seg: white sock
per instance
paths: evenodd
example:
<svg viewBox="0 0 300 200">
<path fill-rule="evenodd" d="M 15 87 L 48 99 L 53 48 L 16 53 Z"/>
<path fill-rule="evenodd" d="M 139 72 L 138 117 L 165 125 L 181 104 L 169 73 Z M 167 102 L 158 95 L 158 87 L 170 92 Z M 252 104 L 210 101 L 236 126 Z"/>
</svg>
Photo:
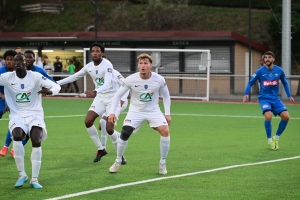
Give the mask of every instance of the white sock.
<svg viewBox="0 0 300 200">
<path fill-rule="evenodd" d="M 127 141 L 123 141 L 120 137 L 118 140 L 117 151 L 117 156 L 116 160 L 117 162 L 121 162 L 122 160 L 122 156 L 124 153 L 128 143 L 128 139 Z"/>
<path fill-rule="evenodd" d="M 42 150 L 42 148 L 40 147 L 32 147 L 31 159 L 32 165 L 32 179 L 30 180 L 34 181 L 38 179 L 36 178 L 38 178 L 41 166 Z"/>
<path fill-rule="evenodd" d="M 116 151 L 117 152 L 118 139 L 120 134 L 119 132 L 115 131 L 114 132 L 112 135 L 110 135 L 111 140 Z"/>
<path fill-rule="evenodd" d="M 103 150 L 103 147 L 99 138 L 98 133 L 98 132 L 95 126 L 94 125 L 88 128 L 86 128 L 90 136 L 90 137 L 94 143 L 95 145 L 98 149 L 99 150 Z"/>
<path fill-rule="evenodd" d="M 280 136 L 276 135 L 275 134 L 275 139 L 278 140 L 279 140 Z"/>
<path fill-rule="evenodd" d="M 13 141 L 14 157 L 17 168 L 19 172 L 19 175 L 26 175 L 25 170 L 24 162 L 24 158 L 25 152 L 24 147 L 22 143 L 22 141 Z"/>
<path fill-rule="evenodd" d="M 272 138 L 268 138 L 268 143 L 272 142 L 273 141 Z"/>
<path fill-rule="evenodd" d="M 160 163 L 163 164 L 166 162 L 166 157 L 167 157 L 170 146 L 170 136 L 165 137 L 161 136 L 160 141 L 160 148 L 161 156 Z"/>
<path fill-rule="evenodd" d="M 105 148 L 106 148 L 107 139 L 108 135 L 106 128 L 106 120 L 105 120 L 101 118 L 100 122 L 101 130 L 101 143 L 104 149 Z"/>
</svg>

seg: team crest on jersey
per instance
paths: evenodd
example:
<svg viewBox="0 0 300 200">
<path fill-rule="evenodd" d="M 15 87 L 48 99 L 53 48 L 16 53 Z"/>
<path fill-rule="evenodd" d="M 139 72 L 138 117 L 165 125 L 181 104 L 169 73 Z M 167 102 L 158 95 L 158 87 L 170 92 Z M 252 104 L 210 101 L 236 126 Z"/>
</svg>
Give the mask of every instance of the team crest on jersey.
<svg viewBox="0 0 300 200">
<path fill-rule="evenodd" d="M 24 89 L 24 84 L 22 84 L 20 85 L 21 89 Z"/>
<path fill-rule="evenodd" d="M 112 73 L 112 69 L 111 68 L 107 68 L 107 72 L 108 72 Z"/>
<path fill-rule="evenodd" d="M 148 89 L 148 85 L 144 85 L 144 88 L 147 89 Z"/>
<path fill-rule="evenodd" d="M 275 76 L 278 77 L 278 75 L 279 74 L 275 73 Z"/>
</svg>

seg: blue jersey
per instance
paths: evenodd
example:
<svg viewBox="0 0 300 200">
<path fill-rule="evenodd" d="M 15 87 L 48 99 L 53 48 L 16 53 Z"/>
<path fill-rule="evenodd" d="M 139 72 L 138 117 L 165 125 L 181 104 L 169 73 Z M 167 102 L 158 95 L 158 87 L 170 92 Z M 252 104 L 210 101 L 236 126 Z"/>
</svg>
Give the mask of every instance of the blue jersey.
<svg viewBox="0 0 300 200">
<path fill-rule="evenodd" d="M 50 80 L 54 82 L 55 82 L 52 77 L 50 77 L 44 69 L 36 66 L 34 64 L 32 72 L 33 71 L 35 71 L 41 74 L 46 77 Z"/>
<path fill-rule="evenodd" d="M 1 97 L 0 100 L 0 112 L 1 114 L 4 108 L 5 108 L 6 104 L 5 99 L 4 101 Z M 7 66 L 4 66 L 0 67 L 0 74 L 2 74 L 8 72 L 8 71 L 6 67 Z M 3 95 L 4 93 L 4 87 L 2 86 L 0 86 L 0 91 Z"/>
<path fill-rule="evenodd" d="M 279 91 L 279 80 L 281 80 L 285 90 L 288 97 L 290 99 L 291 95 L 288 83 L 285 76 L 283 69 L 276 65 L 274 65 L 273 69 L 269 69 L 265 66 L 260 67 L 253 75 L 252 77 L 248 83 L 246 88 L 244 92 L 244 95 L 248 95 L 253 84 L 258 80 L 260 85 L 260 91 L 258 97 L 259 100 L 265 100 L 263 99 L 270 100 L 274 100 L 279 99 L 278 93 Z"/>
</svg>

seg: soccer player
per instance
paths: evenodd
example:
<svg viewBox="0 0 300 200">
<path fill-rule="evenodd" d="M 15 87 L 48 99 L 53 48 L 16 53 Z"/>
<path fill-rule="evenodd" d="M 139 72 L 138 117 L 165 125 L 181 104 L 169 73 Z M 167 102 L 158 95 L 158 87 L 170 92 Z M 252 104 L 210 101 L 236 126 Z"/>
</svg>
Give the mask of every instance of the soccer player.
<svg viewBox="0 0 300 200">
<path fill-rule="evenodd" d="M 32 178 L 30 182 L 31 187 L 38 189 L 43 188 L 38 182 L 38 176 L 40 171 L 42 154 L 41 141 L 47 138 L 46 126 L 44 120 L 44 114 L 41 101 L 41 95 L 53 95 L 58 93 L 60 89 L 59 85 L 51 81 L 39 73 L 31 71 L 27 71 L 26 66 L 26 60 L 24 54 L 18 54 L 14 57 L 15 67 L 15 71 L 5 73 L 0 76 L 0 85 L 4 86 L 6 101 L 10 109 L 10 116 L 9 127 L 14 141 L 13 146 L 15 153 L 14 157 L 17 168 L 19 172 L 19 176 L 15 186 L 17 188 L 22 186 L 29 179 L 24 168 L 24 156 L 25 152 L 22 143 L 22 139 L 27 135 L 31 138 L 32 146 L 31 158 L 32 168 Z M 46 89 L 42 89 L 43 86 Z"/>
<path fill-rule="evenodd" d="M 105 112 L 102 116 L 102 117 L 99 122 L 99 130 L 101 130 L 101 142 L 102 146 L 106 149 L 106 148 L 108 133 L 106 129 L 107 125 L 107 115 Z M 122 97 L 120 101 L 120 110 L 117 116 L 125 110 L 128 104 L 128 101 L 129 89 Z M 114 69 L 113 70 L 113 77 L 117 82 L 119 86 L 119 87 L 123 84 L 125 79 L 121 74 L 121 73 Z M 110 134 L 110 137 L 114 146 L 114 147 L 117 152 L 117 144 L 120 133 L 114 130 L 115 131 L 113 132 L 117 134 Z M 122 160 L 121 163 L 123 166 L 127 162 L 124 156 L 122 156 Z M 103 54 L 102 58 L 107 59 L 109 62 L 110 60 L 104 55 Z M 108 127 L 108 129 L 112 130 L 114 128 L 112 127 Z M 109 124 L 114 126 L 114 124 L 111 123 Z"/>
<path fill-rule="evenodd" d="M 60 85 L 62 85 L 73 82 L 86 75 L 89 74 L 92 78 L 95 85 L 95 91 L 85 91 L 85 94 L 89 97 L 94 97 L 93 102 L 89 109 L 85 119 L 85 124 L 87 131 L 98 150 L 96 157 L 94 158 L 94 162 L 100 161 L 102 157 L 106 155 L 107 153 L 105 149 L 102 145 L 99 137 L 97 129 L 94 125 L 94 122 L 97 117 L 102 116 L 103 113 L 108 113 L 111 106 L 112 99 L 115 93 L 119 87 L 118 86 L 116 81 L 113 77 L 113 67 L 111 63 L 107 60 L 102 58 L 105 48 L 102 44 L 98 43 L 93 43 L 90 47 L 91 56 L 93 61 L 92 61 L 87 64 L 79 71 L 72 75 L 57 82 Z M 107 129 L 110 134 L 116 134 L 113 129 L 111 130 Z M 108 124 L 108 127 L 114 127 L 112 126 Z"/>
<path fill-rule="evenodd" d="M 0 68 L 0 74 L 2 74 L 10 71 L 14 71 L 14 57 L 17 53 L 13 50 L 9 50 L 5 52 L 3 56 L 5 61 L 5 65 L 4 66 Z M 4 91 L 4 87 L 2 86 L 0 86 L 0 93 L 1 97 L 0 102 L 0 119 L 1 119 L 3 114 L 8 111 L 9 111 L 9 109 L 6 103 L 5 98 Z M 10 131 L 8 130 L 6 135 L 6 139 L 5 140 L 4 145 L 0 152 L 0 156 L 5 156 L 7 152 L 12 141 Z M 24 139 L 25 140 L 22 140 L 23 145 L 25 145 L 26 144 L 28 140 Z M 14 154 L 13 148 L 10 152 L 10 153 L 13 158 Z"/>
<path fill-rule="evenodd" d="M 108 121 L 112 123 L 116 123 L 116 113 L 118 113 L 118 105 L 121 98 L 129 89 L 131 98 L 129 110 L 123 124 L 121 135 L 118 141 L 117 152 L 117 157 L 115 163 L 108 169 L 112 173 L 116 173 L 121 164 L 121 157 L 124 153 L 127 146 L 130 135 L 138 130 L 144 121 L 147 121 L 151 127 L 160 133 L 160 150 L 161 156 L 159 164 L 159 174 L 167 174 L 166 161 L 170 145 L 169 126 L 171 122 L 170 111 L 170 103 L 171 105 L 169 91 L 164 78 L 156 73 L 150 71 L 152 67 L 152 57 L 145 53 L 139 55 L 137 58 L 139 72 L 132 74 L 126 78 L 123 85 L 114 96 Z M 165 116 L 161 111 L 158 104 L 160 94 L 163 98 Z"/>
<path fill-rule="evenodd" d="M 278 95 L 279 87 L 279 80 L 281 80 L 285 90 L 290 102 L 295 102 L 290 92 L 289 86 L 284 73 L 283 69 L 278 66 L 274 64 L 275 58 L 273 52 L 267 51 L 264 55 L 264 61 L 265 65 L 261 67 L 254 73 L 252 77 L 248 83 L 244 92 L 243 102 L 245 102 L 248 97 L 248 95 L 253 84 L 258 80 L 260 84 L 260 91 L 258 97 L 259 102 L 262 112 L 265 117 L 264 125 L 265 127 L 268 143 L 272 150 L 277 150 L 279 147 L 279 138 L 285 129 L 290 117 L 287 109 L 280 99 Z M 272 117 L 272 112 L 276 117 L 278 114 L 281 118 L 276 134 L 272 138 L 272 127 L 271 123 Z"/>
<path fill-rule="evenodd" d="M 25 51 L 24 55 L 26 59 L 26 66 L 27 70 L 35 71 L 38 72 L 49 79 L 54 82 L 54 81 L 47 73 L 44 69 L 33 65 L 33 64 L 35 61 L 35 55 L 33 51 L 29 50 L 28 50 L 26 51 Z M 18 53 L 14 52 L 16 51 L 11 50 L 7 51 L 7 54 L 11 54 L 6 56 L 8 60 L 9 67 L 5 67 L 2 69 L 0 69 L 0 75 L 3 70 L 3 72 L 13 71 L 14 69 L 14 67 L 12 63 L 15 55 Z M 8 130 L 6 137 L 4 146 L 0 152 L 0 155 L 4 157 L 5 156 L 7 151 L 8 151 L 8 147 L 9 147 L 12 141 L 10 131 Z M 23 145 L 27 145 L 26 144 L 29 138 L 25 138 L 27 139 L 22 140 Z M 14 151 L 13 148 L 10 152 L 11 156 L 14 157 Z"/>
<path fill-rule="evenodd" d="M 108 134 L 107 130 L 107 114 L 105 113 L 104 113 L 101 118 L 99 124 L 99 130 L 101 130 L 101 142 L 103 147 L 106 148 L 107 139 L 108 135 L 110 135 L 110 137 L 114 146 L 114 147 L 117 152 L 117 147 L 118 139 L 120 135 L 120 133 L 114 130 L 114 132 L 113 134 Z M 121 105 L 119 112 L 115 115 L 119 116 L 126 108 L 128 104 L 128 101 L 129 89 L 122 97 L 120 101 L 120 107 Z M 120 87 L 124 82 L 123 82 L 125 79 L 117 70 L 113 69 L 113 76 L 114 78 L 118 83 Z M 124 156 L 122 156 L 122 160 L 121 163 L 123 166 L 127 162 Z M 112 130 L 114 128 L 112 127 L 113 128 L 108 128 Z"/>
</svg>

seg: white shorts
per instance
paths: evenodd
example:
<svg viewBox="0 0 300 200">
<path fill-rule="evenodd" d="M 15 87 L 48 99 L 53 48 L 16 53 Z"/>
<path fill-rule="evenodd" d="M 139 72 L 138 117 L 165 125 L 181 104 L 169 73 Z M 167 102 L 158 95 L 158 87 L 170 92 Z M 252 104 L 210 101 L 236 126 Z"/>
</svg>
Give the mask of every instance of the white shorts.
<svg viewBox="0 0 300 200">
<path fill-rule="evenodd" d="M 111 108 L 112 99 L 113 99 L 115 93 L 104 93 L 106 94 L 99 93 L 94 99 L 92 104 L 89 109 L 89 110 L 93 111 L 99 115 L 100 116 L 102 116 L 104 113 L 106 117 L 108 115 L 105 113 L 109 113 Z M 117 106 L 120 107 L 120 104 Z M 120 109 L 119 107 L 118 110 Z"/>
<path fill-rule="evenodd" d="M 130 126 L 134 128 L 135 128 L 134 133 L 138 131 L 144 121 L 147 121 L 150 127 L 155 128 L 164 125 L 168 126 L 167 120 L 166 119 L 162 112 L 159 110 L 151 112 L 130 111 L 130 109 L 126 116 L 123 123 L 123 126 Z"/>
<path fill-rule="evenodd" d="M 29 115 L 31 116 L 23 117 L 16 117 L 10 120 L 9 123 L 9 129 L 12 134 L 13 129 L 17 127 L 18 127 L 22 128 L 26 135 L 27 134 L 30 138 L 30 131 L 33 126 L 37 126 L 42 128 L 43 129 L 43 133 L 42 140 L 46 140 L 47 136 L 47 132 L 45 123 L 43 117 L 42 117 L 38 115 Z M 13 135 L 12 138 L 13 140 Z"/>
</svg>

